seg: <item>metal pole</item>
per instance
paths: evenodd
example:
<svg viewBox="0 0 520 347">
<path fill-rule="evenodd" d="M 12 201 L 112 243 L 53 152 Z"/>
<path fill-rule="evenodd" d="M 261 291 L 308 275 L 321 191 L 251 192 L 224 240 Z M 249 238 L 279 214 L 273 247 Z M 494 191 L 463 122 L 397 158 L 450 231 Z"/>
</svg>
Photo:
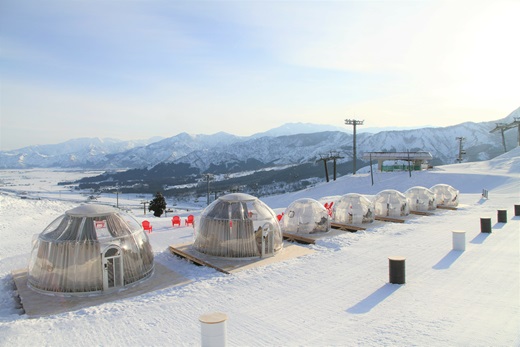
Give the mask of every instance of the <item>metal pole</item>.
<svg viewBox="0 0 520 347">
<path fill-rule="evenodd" d="M 409 173 L 409 177 L 411 177 L 411 170 L 410 159 L 410 155 L 409 150 L 407 150 L 408 156 L 408 165 Z"/>
<path fill-rule="evenodd" d="M 333 176 L 333 180 L 336 181 L 336 158 L 334 158 L 333 161 L 333 171 L 334 169 Z"/>
<path fill-rule="evenodd" d="M 502 141 L 504 149 L 504 153 L 508 152 L 507 151 L 506 145 L 504 132 L 504 128 L 502 128 L 501 131 L 502 137 Z"/>
<path fill-rule="evenodd" d="M 353 126 L 353 175 L 355 175 L 357 170 L 356 169 L 357 154 L 356 149 L 356 121 L 354 121 Z"/>
<path fill-rule="evenodd" d="M 518 124 L 518 146 L 520 146 L 520 124 Z"/>
<path fill-rule="evenodd" d="M 370 154 L 370 166 L 371 180 L 372 186 L 374 185 L 373 172 L 372 162 L 371 153 Z"/>
<path fill-rule="evenodd" d="M 356 129 L 357 125 L 363 125 L 364 121 L 365 120 L 361 121 L 352 119 L 345 119 L 345 124 L 349 125 L 353 125 L 353 174 L 355 175 L 357 170 L 356 167 L 357 156 L 356 139 Z"/>
<path fill-rule="evenodd" d="M 326 181 L 327 182 L 329 182 L 329 177 L 327 164 L 327 160 L 325 159 L 323 159 L 325 169 Z"/>
<path fill-rule="evenodd" d="M 210 197 L 209 199 L 210 191 L 210 185 L 209 176 L 207 176 L 207 205 L 209 205 L 209 203 Z"/>
</svg>

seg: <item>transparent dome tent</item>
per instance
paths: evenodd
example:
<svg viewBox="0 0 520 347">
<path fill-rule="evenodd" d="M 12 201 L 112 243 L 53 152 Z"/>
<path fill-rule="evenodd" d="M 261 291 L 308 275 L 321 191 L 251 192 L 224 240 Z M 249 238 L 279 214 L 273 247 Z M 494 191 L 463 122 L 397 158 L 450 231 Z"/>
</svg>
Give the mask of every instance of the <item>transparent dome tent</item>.
<svg viewBox="0 0 520 347">
<path fill-rule="evenodd" d="M 405 216 L 409 215 L 409 206 L 408 201 L 405 195 L 398 191 L 391 189 L 380 191 L 374 198 L 374 204 L 375 212 L 376 216 L 397 217 Z"/>
<path fill-rule="evenodd" d="M 375 210 L 374 203 L 366 197 L 360 194 L 350 193 L 340 197 L 336 202 L 333 208 L 333 218 L 335 222 L 343 224 L 354 224 L 373 223 L 375 216 Z"/>
<path fill-rule="evenodd" d="M 244 258 L 270 256 L 282 250 L 283 246 L 282 232 L 274 211 L 256 197 L 242 193 L 233 193 L 218 198 L 205 208 L 201 214 L 193 247 L 196 251 L 213 256 L 236 258 Z"/>
<path fill-rule="evenodd" d="M 443 206 L 454 207 L 458 206 L 459 201 L 458 200 L 459 191 L 453 187 L 449 185 L 445 184 L 438 184 L 431 187 L 430 189 L 435 195 L 437 204 Z"/>
<path fill-rule="evenodd" d="M 280 222 L 283 232 L 295 234 L 309 234 L 324 233 L 330 231 L 330 221 L 328 211 L 321 203 L 316 200 L 308 198 L 302 198 L 291 203 L 286 209 Z"/>
<path fill-rule="evenodd" d="M 437 207 L 435 194 L 429 188 L 418 186 L 410 188 L 404 193 L 408 199 L 410 207 L 410 210 L 417 211 L 428 211 L 435 210 Z"/>
<path fill-rule="evenodd" d="M 138 222 L 127 213 L 106 205 L 82 205 L 64 213 L 43 230 L 34 243 L 29 264 L 28 277 L 28 286 L 35 290 L 53 294 L 70 295 L 99 293 L 121 289 L 130 284 L 134 284 L 151 276 L 154 268 L 153 252 L 147 236 Z"/>
</svg>

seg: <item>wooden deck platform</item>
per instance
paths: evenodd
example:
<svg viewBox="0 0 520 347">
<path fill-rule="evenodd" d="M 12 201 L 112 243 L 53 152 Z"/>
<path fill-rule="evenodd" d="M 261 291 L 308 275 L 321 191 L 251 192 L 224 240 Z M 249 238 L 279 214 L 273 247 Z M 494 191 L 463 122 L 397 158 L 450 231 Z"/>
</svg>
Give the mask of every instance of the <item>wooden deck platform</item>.
<svg viewBox="0 0 520 347">
<path fill-rule="evenodd" d="M 199 252 L 192 248 L 192 243 L 181 244 L 177 245 L 170 245 L 169 249 L 172 254 L 182 257 L 196 264 L 211 267 L 223 273 L 230 274 L 248 269 L 260 267 L 270 264 L 291 259 L 316 252 L 314 250 L 291 243 L 285 242 L 282 251 L 278 252 L 275 256 L 263 258 L 256 257 L 250 258 L 226 258 L 208 255 Z"/>
<path fill-rule="evenodd" d="M 403 219 L 395 218 L 383 216 L 375 216 L 375 220 L 377 220 L 387 222 L 399 223 L 403 223 L 406 221 Z"/>
<path fill-rule="evenodd" d="M 430 216 L 434 215 L 434 213 L 425 211 L 416 211 L 412 210 L 411 212 L 410 210 L 410 214 L 426 216 Z"/>
<path fill-rule="evenodd" d="M 284 239 L 292 242 L 296 242 L 304 244 L 315 244 L 315 241 L 317 241 L 313 238 L 303 236 L 289 233 L 283 233 L 283 237 Z"/>
<path fill-rule="evenodd" d="M 192 281 L 175 272 L 155 261 L 154 272 L 151 277 L 125 289 L 109 293 L 105 293 L 93 294 L 89 296 L 75 296 L 69 297 L 44 294 L 33 290 L 27 286 L 28 269 L 13 270 L 12 275 L 25 313 L 31 318 L 63 313 L 72 311 L 126 298 L 136 296 L 168 287 L 186 284 Z"/>
<path fill-rule="evenodd" d="M 337 229 L 345 231 L 354 232 L 362 230 L 366 230 L 366 228 L 348 224 L 344 224 L 333 222 L 331 222 L 331 228 L 333 229 Z"/>
<path fill-rule="evenodd" d="M 447 206 L 441 205 L 437 205 L 437 208 L 440 209 L 455 210 L 457 210 L 457 207 Z"/>
</svg>

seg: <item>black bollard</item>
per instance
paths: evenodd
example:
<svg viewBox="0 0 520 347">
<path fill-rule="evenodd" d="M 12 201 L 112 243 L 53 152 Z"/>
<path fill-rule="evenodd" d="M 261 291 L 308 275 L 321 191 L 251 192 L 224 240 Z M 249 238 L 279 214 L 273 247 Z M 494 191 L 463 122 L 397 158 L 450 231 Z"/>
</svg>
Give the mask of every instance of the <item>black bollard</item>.
<svg viewBox="0 0 520 347">
<path fill-rule="evenodd" d="M 507 223 L 507 210 L 498 210 L 497 213 L 497 221 L 500 223 Z"/>
<path fill-rule="evenodd" d="M 514 208 L 515 216 L 520 216 L 520 205 L 514 205 Z"/>
<path fill-rule="evenodd" d="M 492 232 L 491 225 L 491 218 L 480 218 L 480 221 L 481 233 L 490 233 Z"/>
<path fill-rule="evenodd" d="M 396 256 L 394 257 L 389 257 L 389 282 L 393 284 L 404 284 L 405 282 L 405 257 Z"/>
</svg>

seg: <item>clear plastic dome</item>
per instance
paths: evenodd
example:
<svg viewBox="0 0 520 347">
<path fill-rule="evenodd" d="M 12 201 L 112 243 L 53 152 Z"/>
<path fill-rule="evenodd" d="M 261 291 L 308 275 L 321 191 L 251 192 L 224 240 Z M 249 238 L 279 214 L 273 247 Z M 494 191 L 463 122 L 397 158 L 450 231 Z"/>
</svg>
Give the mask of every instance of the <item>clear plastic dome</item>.
<svg viewBox="0 0 520 347">
<path fill-rule="evenodd" d="M 128 285 L 149 277 L 153 273 L 154 263 L 153 252 L 147 236 L 138 222 L 132 217 L 126 213 L 109 206 L 101 205 L 83 205 L 67 211 L 51 223 L 38 237 L 34 244 L 29 265 L 28 285 L 35 290 L 52 293 L 75 294 L 99 292 L 123 288 Z"/>
<path fill-rule="evenodd" d="M 295 234 L 309 234 L 324 233 L 330 231 L 330 221 L 328 211 L 321 203 L 313 199 L 307 198 L 303 198 L 295 201 L 287 207 L 280 222 L 282 230 L 285 232 Z"/>
<path fill-rule="evenodd" d="M 400 192 L 396 190 L 388 189 L 390 190 L 384 190 L 380 192 L 375 196 L 374 201 L 375 212 L 376 216 L 397 217 L 405 216 L 409 215 L 409 205 L 406 196 Z"/>
<path fill-rule="evenodd" d="M 408 189 L 405 193 L 405 195 L 408 199 L 410 206 L 410 210 L 417 211 L 428 211 L 435 210 L 437 207 L 435 194 L 429 189 L 421 186 L 417 186 Z"/>
<path fill-rule="evenodd" d="M 336 202 L 333 208 L 333 218 L 335 222 L 343 224 L 354 224 L 373 223 L 375 215 L 374 211 L 375 211 L 374 203 L 366 197 L 360 194 L 350 193 L 340 197 Z"/>
<path fill-rule="evenodd" d="M 445 184 L 438 184 L 431 187 L 430 189 L 435 195 L 437 204 L 444 206 L 454 207 L 458 206 L 459 201 L 458 200 L 459 191 L 453 187 L 449 185 Z"/>
<path fill-rule="evenodd" d="M 234 193 L 220 197 L 205 208 L 201 215 L 195 241 L 193 245 L 194 249 L 205 254 L 222 257 L 243 258 L 274 254 L 283 249 L 283 239 L 280 227 L 274 211 L 256 197 L 241 193 Z"/>
</svg>

